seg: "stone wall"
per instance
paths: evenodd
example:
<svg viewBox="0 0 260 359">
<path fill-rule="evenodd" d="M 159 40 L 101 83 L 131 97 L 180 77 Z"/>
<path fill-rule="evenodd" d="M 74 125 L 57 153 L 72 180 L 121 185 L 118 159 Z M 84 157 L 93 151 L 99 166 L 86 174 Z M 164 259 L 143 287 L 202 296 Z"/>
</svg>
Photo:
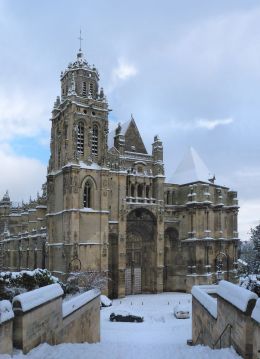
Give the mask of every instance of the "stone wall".
<svg viewBox="0 0 260 359">
<path fill-rule="evenodd" d="M 222 280 L 219 286 L 216 286 L 215 293 L 209 290 L 210 286 L 198 286 L 193 288 L 192 292 L 193 296 L 192 303 L 192 340 L 194 345 L 199 344 L 203 344 L 217 349 L 221 347 L 229 347 L 231 344 L 237 352 L 244 358 L 258 358 L 260 331 L 260 323 L 252 318 L 251 315 L 256 303 L 257 296 L 253 293 L 235 285 Z M 198 296 L 197 289 L 203 292 L 208 292 L 208 296 L 217 298 L 216 309 L 217 309 L 215 317 L 210 312 L 210 300 L 207 302 L 203 296 Z M 227 292 L 227 297 L 220 287 L 225 284 L 228 283 Z M 241 293 L 236 292 L 239 290 Z"/>
<path fill-rule="evenodd" d="M 0 300 L 0 354 L 6 353 L 11 354 L 13 346 L 13 318 L 14 314 L 10 302 L 6 300 L 2 300 L 1 302 Z"/>
<path fill-rule="evenodd" d="M 81 343 L 86 342 L 91 343 L 100 342 L 100 300 L 99 295 L 83 306 L 63 318 L 61 338 L 63 343 Z"/>
<path fill-rule="evenodd" d="M 57 337 L 57 333 L 62 327 L 62 298 L 60 295 L 59 297 L 25 312 L 20 307 L 14 307 L 15 318 L 14 319 L 14 336 L 13 340 L 15 348 L 21 349 L 24 353 L 28 353 L 32 349 L 45 341 L 49 344 L 55 344 L 60 341 Z"/>
<path fill-rule="evenodd" d="M 58 284 L 54 284 L 19 295 L 14 298 L 13 303 L 14 319 L 10 318 L 3 323 L 0 322 L 0 353 L 12 353 L 13 347 L 21 350 L 25 354 L 38 345 L 45 342 L 51 345 L 63 343 L 78 343 L 87 342 L 92 343 L 100 341 L 100 292 L 97 290 L 92 290 L 84 293 L 67 301 L 62 302 L 63 291 Z"/>
<path fill-rule="evenodd" d="M 253 320 L 253 338 L 252 342 L 253 348 L 253 358 L 255 358 L 259 359 L 260 357 L 260 325 L 257 321 Z"/>
<path fill-rule="evenodd" d="M 5 353 L 10 354 L 12 353 L 13 345 L 13 320 L 11 319 L 1 324 L 0 325 L 0 354 L 4 354 Z"/>
<path fill-rule="evenodd" d="M 212 347 L 217 338 L 217 334 L 215 330 L 217 320 L 207 311 L 197 299 L 193 295 L 192 302 L 192 339 L 194 344 L 201 344 L 206 345 Z"/>
</svg>

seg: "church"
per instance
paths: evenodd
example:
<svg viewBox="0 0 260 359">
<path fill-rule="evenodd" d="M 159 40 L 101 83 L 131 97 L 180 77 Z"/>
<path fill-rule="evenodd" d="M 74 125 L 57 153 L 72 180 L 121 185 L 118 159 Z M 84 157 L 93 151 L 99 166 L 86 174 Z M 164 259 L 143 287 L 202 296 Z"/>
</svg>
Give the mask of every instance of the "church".
<svg viewBox="0 0 260 359">
<path fill-rule="evenodd" d="M 163 158 L 163 144 L 158 135 L 154 136 L 151 153 L 147 152 L 133 115 L 127 123 L 119 124 L 114 131 L 109 131 L 108 115 L 110 110 L 103 88 L 99 88 L 99 74 L 95 66 L 90 66 L 80 48 L 75 60 L 60 74 L 61 92 L 53 106 L 50 146 L 51 153 L 42 195 L 26 204 L 13 205 L 7 192 L 0 202 L 0 270 L 18 270 L 38 268 L 48 268 L 56 277 L 64 278 L 72 271 L 88 271 L 104 273 L 109 278 L 106 293 L 113 298 L 140 293 L 157 293 L 165 291 L 190 291 L 194 284 L 211 284 L 223 278 L 234 282 L 236 275 L 238 244 L 237 220 L 238 208 L 237 193 L 224 186 L 217 185 L 195 150 L 191 148 L 178 167 L 170 184 L 166 181 Z"/>
</svg>

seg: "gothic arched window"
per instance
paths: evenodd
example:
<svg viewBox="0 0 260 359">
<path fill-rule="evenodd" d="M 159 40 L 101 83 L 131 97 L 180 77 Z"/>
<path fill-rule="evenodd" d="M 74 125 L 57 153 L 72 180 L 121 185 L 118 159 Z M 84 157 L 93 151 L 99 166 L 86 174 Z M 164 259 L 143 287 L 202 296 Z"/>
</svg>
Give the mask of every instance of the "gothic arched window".
<svg viewBox="0 0 260 359">
<path fill-rule="evenodd" d="M 97 155 L 98 153 L 98 126 L 96 125 L 93 126 L 92 137 L 92 154 Z"/>
<path fill-rule="evenodd" d="M 77 150 L 78 154 L 83 155 L 84 155 L 84 125 L 81 121 L 78 125 L 77 130 Z"/>
<path fill-rule="evenodd" d="M 91 181 L 87 180 L 84 187 L 83 200 L 83 204 L 84 208 L 91 208 L 92 200 L 92 185 Z"/>
</svg>

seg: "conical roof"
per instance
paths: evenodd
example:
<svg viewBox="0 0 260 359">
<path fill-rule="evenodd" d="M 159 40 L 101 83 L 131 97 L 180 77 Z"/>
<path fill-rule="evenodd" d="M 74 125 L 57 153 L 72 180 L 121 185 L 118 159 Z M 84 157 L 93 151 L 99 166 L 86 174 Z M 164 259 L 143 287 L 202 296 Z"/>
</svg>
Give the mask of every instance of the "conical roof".
<svg viewBox="0 0 260 359">
<path fill-rule="evenodd" d="M 208 182 L 211 175 L 209 170 L 194 148 L 190 147 L 188 151 L 187 151 L 172 177 L 171 182 L 178 184 L 183 184 L 195 182 L 199 181 Z"/>
</svg>

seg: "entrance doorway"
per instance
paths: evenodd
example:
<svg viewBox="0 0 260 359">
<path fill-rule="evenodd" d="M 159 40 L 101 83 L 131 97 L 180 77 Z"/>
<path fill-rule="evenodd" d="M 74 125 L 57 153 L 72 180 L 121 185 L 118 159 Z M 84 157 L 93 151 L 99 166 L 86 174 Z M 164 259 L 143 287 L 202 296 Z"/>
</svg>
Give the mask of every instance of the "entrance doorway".
<svg viewBox="0 0 260 359">
<path fill-rule="evenodd" d="M 155 271 L 156 267 L 156 221 L 154 215 L 146 209 L 141 208 L 134 210 L 128 214 L 127 219 L 126 251 L 126 260 L 125 283 L 126 295 L 133 294 L 138 294 L 144 292 L 154 292 L 156 285 L 155 281 L 156 279 Z"/>
</svg>

